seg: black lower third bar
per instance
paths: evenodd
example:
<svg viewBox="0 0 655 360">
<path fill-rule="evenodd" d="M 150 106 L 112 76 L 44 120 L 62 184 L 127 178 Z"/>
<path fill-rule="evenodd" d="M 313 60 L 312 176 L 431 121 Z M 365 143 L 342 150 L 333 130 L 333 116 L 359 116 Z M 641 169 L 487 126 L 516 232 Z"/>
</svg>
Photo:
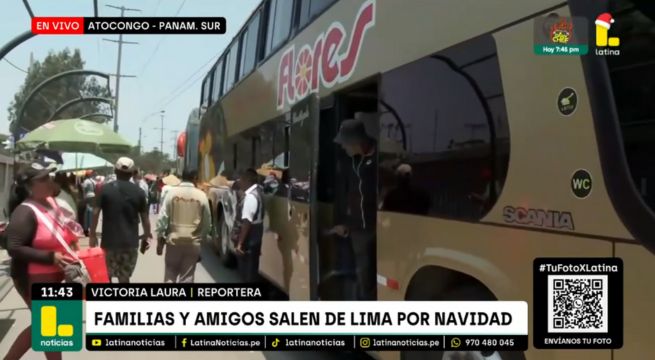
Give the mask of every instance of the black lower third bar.
<svg viewBox="0 0 655 360">
<path fill-rule="evenodd" d="M 278 335 L 121 335 L 102 335 L 86 334 L 86 348 L 90 351 L 322 351 L 349 351 L 354 350 L 373 351 L 527 351 L 528 341 L 527 336 L 393 336 L 373 335 L 369 336 L 333 335 L 300 336 Z"/>
</svg>

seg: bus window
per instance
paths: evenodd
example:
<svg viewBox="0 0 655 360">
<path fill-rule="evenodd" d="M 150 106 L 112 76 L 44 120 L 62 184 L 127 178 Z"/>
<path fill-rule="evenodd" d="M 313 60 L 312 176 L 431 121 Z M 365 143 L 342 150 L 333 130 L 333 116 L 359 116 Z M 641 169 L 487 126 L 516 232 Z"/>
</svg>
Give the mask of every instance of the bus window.
<svg viewBox="0 0 655 360">
<path fill-rule="evenodd" d="M 636 1 L 626 0 L 615 0 L 610 2 L 610 12 L 615 18 L 611 31 L 621 39 L 620 56 L 606 56 L 615 102 L 619 117 L 626 157 L 634 184 L 648 206 L 655 211 L 655 104 L 653 100 L 655 93 L 655 12 L 650 4 L 641 7 L 635 5 Z"/>
<path fill-rule="evenodd" d="M 207 106 L 209 105 L 210 95 L 210 85 L 211 81 L 210 75 L 208 75 L 203 82 L 202 89 L 202 102 L 201 106 Z"/>
<path fill-rule="evenodd" d="M 223 90 L 222 95 L 224 95 L 231 89 L 235 82 L 236 76 L 236 72 L 238 49 L 238 42 L 234 42 L 225 58 L 225 66 L 223 82 Z"/>
<path fill-rule="evenodd" d="M 290 126 L 289 131 L 289 152 L 291 156 L 289 160 L 289 176 L 291 184 L 291 198 L 296 201 L 305 202 L 310 202 L 310 177 L 312 169 L 312 154 L 311 150 L 314 145 L 312 143 L 313 121 L 298 121 Z"/>
<path fill-rule="evenodd" d="M 298 27 L 302 28 L 305 26 L 332 4 L 337 0 L 304 0 L 300 2 L 300 9 L 298 23 Z"/>
<path fill-rule="evenodd" d="M 257 61 L 257 52 L 258 38 L 260 23 L 260 13 L 259 13 L 253 17 L 242 37 L 241 64 L 240 77 L 247 75 L 254 67 Z"/>
<path fill-rule="evenodd" d="M 494 39 L 489 35 L 469 41 L 383 74 L 381 91 L 380 146 L 380 179 L 383 210 L 469 220 L 478 220 L 491 208 L 500 192 L 506 172 L 509 147 L 507 118 Z M 492 127 L 497 136 L 492 137 Z"/>
<path fill-rule="evenodd" d="M 252 142 L 252 138 L 244 133 L 243 136 L 239 136 L 236 144 L 237 146 L 237 155 L 236 168 L 239 173 L 249 168 L 255 167 L 253 163 Z"/>
<path fill-rule="evenodd" d="M 218 63 L 214 71 L 213 85 L 212 96 L 212 102 L 215 102 L 220 98 L 221 94 L 222 75 L 223 69 L 223 60 L 221 59 Z"/>
<path fill-rule="evenodd" d="M 291 27 L 294 4 L 294 0 L 271 0 L 269 4 L 268 23 L 267 31 L 266 52 L 267 55 L 276 50 L 289 36 Z"/>
</svg>

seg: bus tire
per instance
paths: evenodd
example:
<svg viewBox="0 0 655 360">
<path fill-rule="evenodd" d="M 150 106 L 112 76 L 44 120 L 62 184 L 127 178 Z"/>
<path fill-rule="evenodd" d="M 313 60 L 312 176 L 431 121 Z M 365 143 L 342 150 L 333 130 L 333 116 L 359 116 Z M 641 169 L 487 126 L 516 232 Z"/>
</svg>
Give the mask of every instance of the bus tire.
<svg viewBox="0 0 655 360">
<path fill-rule="evenodd" d="M 224 215 L 219 217 L 217 227 L 217 234 L 215 243 L 221 264 L 227 268 L 232 268 L 236 267 L 236 257 L 231 248 L 230 243 L 230 234 L 229 229 L 225 221 Z"/>
<path fill-rule="evenodd" d="M 401 360 L 456 360 L 460 359 L 465 360 L 525 360 L 525 356 L 523 352 L 517 351 L 503 351 L 490 353 L 482 352 L 454 352 L 432 351 L 407 351 L 401 353 Z M 481 300 L 496 300 L 493 295 L 486 289 L 481 289 L 480 286 L 472 285 L 462 285 L 448 291 L 444 295 L 434 294 L 427 299 L 411 299 L 413 300 L 452 301 Z"/>
</svg>

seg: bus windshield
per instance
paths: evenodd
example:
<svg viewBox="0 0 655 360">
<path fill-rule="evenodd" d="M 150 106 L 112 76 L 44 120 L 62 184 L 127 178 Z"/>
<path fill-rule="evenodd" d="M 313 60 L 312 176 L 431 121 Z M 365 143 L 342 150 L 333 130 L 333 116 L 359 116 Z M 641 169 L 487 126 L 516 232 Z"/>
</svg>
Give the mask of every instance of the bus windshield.
<svg viewBox="0 0 655 360">
<path fill-rule="evenodd" d="M 615 19 L 612 30 L 620 39 L 620 56 L 606 56 L 621 128 L 622 135 L 629 168 L 636 187 L 649 207 L 655 211 L 655 22 L 655 7 L 630 0 L 613 0 L 609 9 Z"/>
</svg>

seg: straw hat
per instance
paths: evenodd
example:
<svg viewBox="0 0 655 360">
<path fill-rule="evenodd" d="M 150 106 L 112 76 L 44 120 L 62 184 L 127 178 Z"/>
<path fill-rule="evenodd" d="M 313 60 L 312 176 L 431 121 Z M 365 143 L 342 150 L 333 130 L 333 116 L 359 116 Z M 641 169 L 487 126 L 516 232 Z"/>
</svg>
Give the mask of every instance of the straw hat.
<svg viewBox="0 0 655 360">
<path fill-rule="evenodd" d="M 180 184 L 181 182 L 181 180 L 174 175 L 172 174 L 163 178 L 162 181 L 164 185 L 176 186 Z"/>
<path fill-rule="evenodd" d="M 225 186 L 228 187 L 230 186 L 230 182 L 226 177 L 222 176 L 219 175 L 210 180 L 209 183 L 213 186 L 217 187 L 221 187 Z"/>
</svg>

